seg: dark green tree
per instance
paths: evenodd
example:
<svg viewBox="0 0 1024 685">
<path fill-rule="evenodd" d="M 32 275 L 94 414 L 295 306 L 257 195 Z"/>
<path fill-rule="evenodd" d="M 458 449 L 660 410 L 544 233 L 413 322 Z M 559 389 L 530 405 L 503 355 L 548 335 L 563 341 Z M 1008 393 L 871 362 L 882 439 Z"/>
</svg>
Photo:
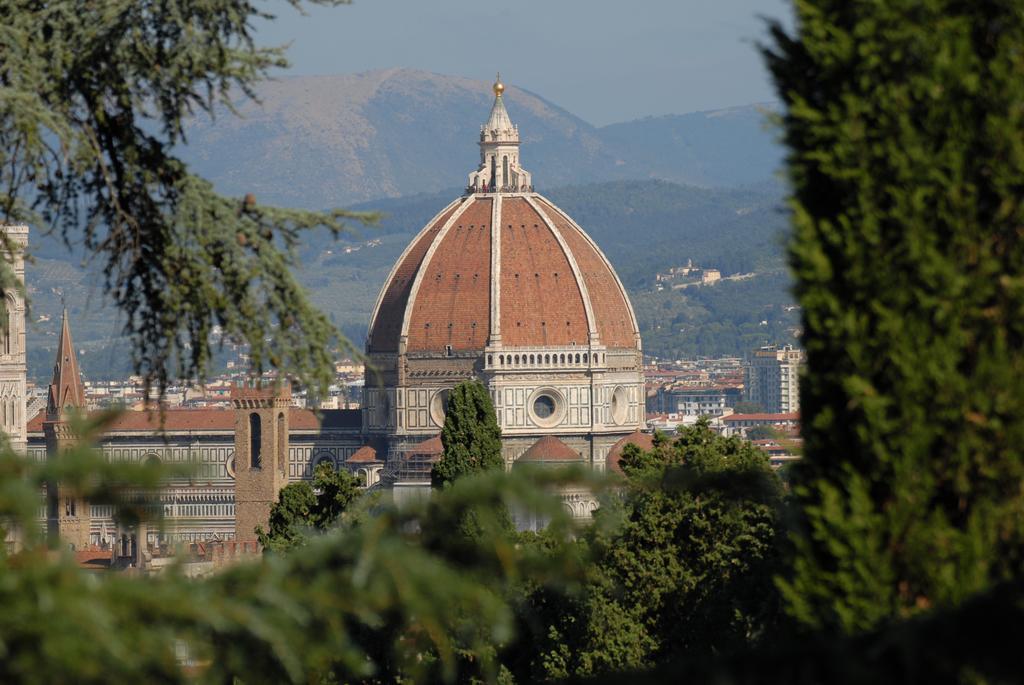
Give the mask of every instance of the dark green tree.
<svg viewBox="0 0 1024 685">
<path fill-rule="evenodd" d="M 192 174 L 176 153 L 186 141 L 186 122 L 194 115 L 227 115 L 238 98 L 253 97 L 253 87 L 272 69 L 286 65 L 283 49 L 259 47 L 253 40 L 253 22 L 273 18 L 254 3 L 237 0 L 172 0 L 157 3 L 116 0 L 94 3 L 3 0 L 0 9 L 0 222 L 29 222 L 38 230 L 57 230 L 68 244 L 82 247 L 88 260 L 103 268 L 106 289 L 121 311 L 135 369 L 162 391 L 173 378 L 205 379 L 217 341 L 211 333 L 218 326 L 228 341 L 247 344 L 255 372 L 273 366 L 293 373 L 307 385 L 324 389 L 331 379 L 336 348 L 351 346 L 309 301 L 293 274 L 298 243 L 308 229 L 323 227 L 337 235 L 347 219 L 365 220 L 370 216 L 337 210 L 322 212 L 267 207 L 251 195 L 233 199 L 218 195 L 207 181 Z M 0 292 L 19 287 L 8 264 L 0 260 Z M 314 4 L 340 4 L 338 0 L 310 0 Z"/>
<path fill-rule="evenodd" d="M 541 615 L 547 628 L 535 647 L 531 676 L 548 678 L 583 677 L 644 668 L 682 657 L 697 660 L 754 646 L 776 620 L 778 597 L 771 578 L 779 569 L 777 538 L 781 528 L 782 487 L 770 468 L 765 453 L 739 438 L 721 438 L 703 418 L 697 425 L 683 429 L 676 441 L 659 440 L 649 453 L 628 445 L 621 462 L 626 477 L 620 499 L 611 499 L 599 510 L 594 527 L 583 534 L 580 544 L 589 557 L 587 581 L 578 596 L 564 596 L 538 591 L 527 604 Z"/>
<path fill-rule="evenodd" d="M 334 468 L 332 464 L 324 462 L 316 467 L 312 482 L 300 481 L 286 485 L 279 494 L 278 500 L 271 508 L 268 531 L 257 528 L 257 537 L 264 548 L 274 551 L 285 551 L 301 545 L 307 541 L 310 532 L 322 532 L 338 524 L 348 509 L 361 495 L 361 481 L 346 470 Z"/>
<path fill-rule="evenodd" d="M 441 438 L 444 451 L 440 460 L 432 469 L 431 477 L 434 487 L 442 487 L 464 476 L 504 467 L 504 461 L 501 452 L 501 435 L 491 397 L 483 384 L 478 381 L 466 381 L 456 386 L 450 393 Z"/>
<path fill-rule="evenodd" d="M 750 440 L 764 440 L 779 439 L 781 435 L 780 431 L 776 428 L 770 425 L 760 425 L 751 427 L 747 430 L 746 437 Z"/>
<path fill-rule="evenodd" d="M 1024 13 L 1020 2 L 797 0 L 795 33 L 776 25 L 766 59 L 786 109 L 781 117 L 793 195 L 790 261 L 796 276 L 809 367 L 801 387 L 805 453 L 790 474 L 800 519 L 793 567 L 783 583 L 789 613 L 808 630 L 860 632 L 933 607 L 950 607 L 1024 570 L 1024 242 L 1024 77 Z"/>
</svg>

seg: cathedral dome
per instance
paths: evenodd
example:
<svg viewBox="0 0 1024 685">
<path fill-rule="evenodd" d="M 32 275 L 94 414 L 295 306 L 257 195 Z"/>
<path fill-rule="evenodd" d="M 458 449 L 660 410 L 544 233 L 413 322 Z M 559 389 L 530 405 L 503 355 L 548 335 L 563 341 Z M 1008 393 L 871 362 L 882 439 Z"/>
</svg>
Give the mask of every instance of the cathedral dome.
<svg viewBox="0 0 1024 685">
<path fill-rule="evenodd" d="M 399 257 L 379 294 L 367 332 L 368 361 L 363 398 L 364 431 L 382 437 L 395 460 L 444 426 L 449 394 L 460 382 L 471 379 L 483 383 L 491 397 L 502 436 L 503 456 L 510 465 L 543 437 L 557 435 L 568 451 L 595 465 L 619 437 L 640 427 L 644 408 L 641 342 L 636 319 L 624 288 L 606 257 L 582 228 L 557 206 L 534 190 L 531 174 L 520 164 L 520 136 L 504 105 L 506 88 L 494 86 L 494 105 L 479 134 L 480 158 L 477 166 L 468 176 L 466 190 L 428 222 Z"/>
<path fill-rule="evenodd" d="M 495 104 L 480 133 L 481 160 L 478 169 L 470 174 L 466 195 L 448 205 L 423 228 L 398 260 L 380 294 L 370 323 L 367 352 L 388 354 L 483 351 L 488 346 L 518 347 L 581 346 L 639 349 L 640 340 L 636 320 L 625 291 L 608 260 L 582 228 L 552 202 L 533 191 L 531 175 L 519 165 L 519 129 L 512 124 L 503 102 L 504 85 L 495 83 Z"/>
<path fill-rule="evenodd" d="M 420 232 L 400 258 L 383 289 L 372 320 L 367 349 L 371 353 L 478 351 L 499 340 L 506 347 L 564 346 L 598 344 L 611 348 L 635 348 L 639 343 L 638 328 L 624 289 L 607 259 L 585 232 L 551 202 L 536 193 L 472 193 L 451 203 Z"/>
</svg>

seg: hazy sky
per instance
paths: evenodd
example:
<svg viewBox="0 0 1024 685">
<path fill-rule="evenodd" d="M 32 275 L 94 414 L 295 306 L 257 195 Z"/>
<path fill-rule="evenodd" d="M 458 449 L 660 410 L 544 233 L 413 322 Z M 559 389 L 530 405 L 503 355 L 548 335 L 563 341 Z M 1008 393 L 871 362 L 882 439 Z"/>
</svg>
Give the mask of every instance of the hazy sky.
<svg viewBox="0 0 1024 685">
<path fill-rule="evenodd" d="M 259 37 L 264 44 L 292 43 L 289 53 L 295 75 L 355 72 L 392 67 L 414 67 L 441 73 L 490 80 L 499 69 L 505 81 L 533 91 L 598 126 L 644 116 L 704 110 L 775 99 L 755 43 L 765 38 L 764 17 L 789 20 L 789 0 L 522 0 L 499 2 L 459 0 L 356 0 L 351 6 L 308 8 L 306 17 L 281 4 L 276 22 L 260 26 Z"/>
</svg>

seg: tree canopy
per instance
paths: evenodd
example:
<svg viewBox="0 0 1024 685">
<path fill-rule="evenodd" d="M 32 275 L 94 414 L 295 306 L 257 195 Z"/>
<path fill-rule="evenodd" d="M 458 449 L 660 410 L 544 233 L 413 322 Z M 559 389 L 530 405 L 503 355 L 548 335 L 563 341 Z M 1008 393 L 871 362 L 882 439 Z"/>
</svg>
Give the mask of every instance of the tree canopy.
<svg viewBox="0 0 1024 685">
<path fill-rule="evenodd" d="M 439 462 L 433 466 L 431 477 L 435 486 L 443 486 L 467 475 L 493 469 L 503 468 L 504 462 L 501 453 L 501 435 L 490 394 L 484 385 L 478 381 L 464 381 L 450 391 L 441 438 L 444 451 Z"/>
<path fill-rule="evenodd" d="M 362 494 L 360 480 L 344 469 L 337 469 L 332 463 L 322 462 L 315 469 L 312 481 L 299 481 L 287 484 L 278 495 L 278 501 L 271 506 L 268 530 L 257 529 L 257 537 L 263 548 L 279 552 L 295 548 L 305 543 L 311 531 L 322 532 L 338 524 L 342 517 Z"/>
<path fill-rule="evenodd" d="M 0 222 L 25 222 L 60 233 L 68 245 L 81 246 L 87 259 L 103 269 L 106 288 L 121 311 L 135 369 L 162 391 L 171 379 L 204 379 L 219 337 L 248 345 L 254 371 L 276 366 L 308 384 L 323 387 L 330 381 L 335 350 L 350 345 L 309 301 L 293 275 L 297 245 L 305 231 L 319 226 L 337 234 L 349 219 L 364 221 L 373 217 L 339 210 L 321 212 L 267 207 L 250 194 L 242 198 L 221 197 L 206 181 L 190 173 L 175 151 L 187 141 L 187 121 L 196 112 L 215 117 L 229 111 L 235 98 L 252 96 L 252 86 L 274 68 L 286 65 L 283 49 L 255 45 L 253 22 L 272 17 L 252 3 L 235 0 L 174 0 L 158 3 L 118 0 L 96 3 L 7 0 L 0 4 Z M 7 263 L 0 264 L 0 292 L 19 287 Z M 311 0 L 311 4 L 341 4 L 336 0 Z"/>
<path fill-rule="evenodd" d="M 778 599 L 771 577 L 779 570 L 782 491 L 764 453 L 741 439 L 720 437 L 703 418 L 697 425 L 683 428 L 675 441 L 660 439 L 650 453 L 628 445 L 620 463 L 626 477 L 617 495 L 606 500 L 597 514 L 595 524 L 581 534 L 579 554 L 587 558 L 587 580 L 578 594 L 557 596 L 541 588 L 525 601 L 538 612 L 545 629 L 532 647 L 530 678 L 589 677 L 651 667 L 685 656 L 692 661 L 756 646 L 776 622 Z"/>
</svg>

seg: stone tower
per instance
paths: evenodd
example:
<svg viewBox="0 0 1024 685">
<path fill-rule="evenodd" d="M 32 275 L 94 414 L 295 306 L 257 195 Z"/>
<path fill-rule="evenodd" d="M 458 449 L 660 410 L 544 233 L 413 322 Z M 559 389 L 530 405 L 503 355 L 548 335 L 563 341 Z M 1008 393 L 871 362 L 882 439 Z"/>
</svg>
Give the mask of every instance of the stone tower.
<svg viewBox="0 0 1024 685">
<path fill-rule="evenodd" d="M 235 412 L 235 540 L 244 541 L 255 539 L 255 530 L 258 525 L 267 530 L 271 505 L 276 502 L 280 491 L 288 482 L 288 442 L 291 395 L 289 387 L 249 387 L 236 385 L 232 390 L 232 402 Z"/>
<path fill-rule="evenodd" d="M 26 423 L 26 357 L 25 334 L 25 307 L 23 293 L 12 290 L 4 294 L 0 315 L 6 319 L 6 326 L 0 327 L 0 432 L 6 435 L 14 450 L 23 454 L 27 446 Z M 24 250 L 27 244 L 29 229 L 24 225 L 0 226 L 5 240 L 0 245 L 3 256 L 20 282 L 24 283 Z"/>
<path fill-rule="evenodd" d="M 86 405 L 84 389 L 70 331 L 66 308 L 62 318 L 62 325 L 52 381 L 49 387 L 45 419 L 43 425 L 48 459 L 63 459 L 68 450 L 76 444 L 78 438 L 71 424 L 71 415 L 77 411 L 85 411 Z M 82 497 L 59 484 L 49 483 L 48 488 L 47 532 L 52 544 L 59 540 L 77 549 L 86 549 L 90 542 L 91 519 L 89 505 Z"/>
</svg>

